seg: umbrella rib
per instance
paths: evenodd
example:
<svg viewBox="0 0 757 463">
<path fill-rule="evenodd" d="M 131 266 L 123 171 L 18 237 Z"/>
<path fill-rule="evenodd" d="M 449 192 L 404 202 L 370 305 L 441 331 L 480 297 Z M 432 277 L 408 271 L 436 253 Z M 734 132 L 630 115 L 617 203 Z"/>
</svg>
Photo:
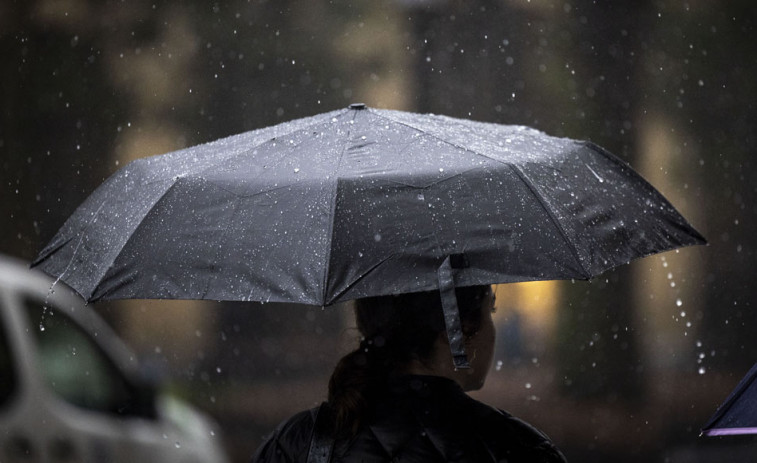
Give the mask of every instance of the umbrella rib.
<svg viewBox="0 0 757 463">
<path fill-rule="evenodd" d="M 92 216 L 91 220 L 77 233 L 79 236 L 75 247 L 71 255 L 71 257 L 68 263 L 64 269 L 52 284 L 51 289 L 60 281 L 69 270 L 75 259 L 84 238 L 84 232 L 95 223 L 101 210 L 105 205 L 107 201 L 103 201 Z M 74 237 L 73 236 L 65 240 L 64 244 L 70 242 Z M 93 292 L 92 290 L 86 298 L 91 297 Z M 62 247 L 61 244 L 53 253 Z M 82 293 L 77 290 L 80 294 Z M 50 257 L 48 256 L 44 258 Z"/>
<path fill-rule="evenodd" d="M 558 230 L 569 248 L 580 268 L 584 274 L 586 279 L 590 279 L 593 275 L 586 268 L 583 263 L 577 248 L 569 238 L 565 230 L 560 223 L 555 214 L 535 185 L 519 167 L 509 163 L 510 167 L 527 187 L 545 211 L 554 225 Z"/>
<path fill-rule="evenodd" d="M 602 147 L 590 141 L 580 141 L 582 145 L 605 158 L 620 168 L 629 173 L 629 175 L 637 177 L 641 184 L 645 188 L 647 192 L 654 196 L 668 208 L 676 214 L 688 227 L 687 233 L 692 235 L 694 240 L 694 244 L 707 244 L 707 240 L 695 229 L 691 227 L 687 220 L 683 217 L 666 197 L 627 163 Z"/>
<path fill-rule="evenodd" d="M 421 128 L 408 123 L 400 121 L 389 116 L 384 113 L 380 113 L 376 111 L 371 110 L 371 113 L 400 125 L 404 126 L 421 133 L 427 136 L 440 141 L 455 148 L 483 157 L 489 160 L 508 165 L 510 164 L 501 160 L 481 152 L 477 151 L 471 149 L 452 142 Z"/>
<path fill-rule="evenodd" d="M 131 239 L 136 231 L 140 228 L 143 223 L 144 219 L 165 196 L 170 191 L 174 188 L 179 178 L 184 178 L 182 177 L 175 177 L 171 183 L 163 190 L 146 210 L 136 225 L 125 238 L 122 245 L 114 255 L 107 266 L 104 266 L 105 270 L 99 276 L 96 284 L 92 289 L 89 300 L 91 303 L 101 299 L 107 295 L 104 294 L 98 297 L 90 299 L 96 292 L 103 281 L 103 278 L 113 266 L 115 262 L 120 256 L 126 245 Z"/>
<path fill-rule="evenodd" d="M 334 111 L 323 115 L 323 117 L 313 116 L 314 121 L 306 126 L 297 128 L 293 130 L 278 135 L 274 137 L 270 137 L 262 140 L 257 143 L 229 156 L 224 158 L 221 162 L 227 162 L 250 154 L 250 152 L 258 149 L 267 144 L 280 139 L 291 136 L 300 132 L 309 131 L 315 126 L 319 126 L 345 114 L 345 111 Z M 217 164 L 211 164 L 200 169 L 186 173 L 194 175 L 201 174 L 208 170 L 215 168 Z M 292 150 L 276 160 L 278 162 L 292 155 Z M 263 129 L 257 129 L 262 131 Z"/>
<path fill-rule="evenodd" d="M 328 229 L 326 237 L 326 250 L 324 262 L 324 270 L 322 282 L 322 290 L 321 301 L 325 306 L 328 292 L 328 283 L 330 268 L 333 237 L 333 232 L 335 224 L 336 208 L 339 186 L 339 177 L 338 173 L 342 164 L 343 158 L 348 146 L 351 129 L 349 129 L 345 138 L 345 142 L 339 155 L 334 174 L 335 181 L 333 183 L 332 195 L 329 207 L 329 216 L 331 219 L 328 224 Z M 354 112 L 353 119 L 358 115 Z"/>
<path fill-rule="evenodd" d="M 324 300 L 325 305 L 329 305 L 335 302 L 358 283 L 386 262 L 394 257 L 397 254 L 392 254 L 382 259 L 368 269 L 361 275 L 351 282 L 336 294 L 334 295 L 332 299 L 328 301 Z"/>
</svg>

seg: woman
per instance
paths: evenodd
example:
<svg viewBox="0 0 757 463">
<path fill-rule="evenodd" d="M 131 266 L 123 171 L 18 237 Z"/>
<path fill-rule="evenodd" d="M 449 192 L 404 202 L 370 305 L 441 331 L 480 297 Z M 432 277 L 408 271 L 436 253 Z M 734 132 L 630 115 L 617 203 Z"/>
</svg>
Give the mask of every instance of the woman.
<svg viewBox="0 0 757 463">
<path fill-rule="evenodd" d="M 328 402 L 313 410 L 301 412 L 283 423 L 255 454 L 253 463 L 326 462 L 382 462 L 397 461 L 420 462 L 565 462 L 564 457 L 542 433 L 519 419 L 472 399 L 464 391 L 481 389 L 492 361 L 495 333 L 492 317 L 494 299 L 490 285 L 456 289 L 465 343 L 471 366 L 467 369 L 455 369 L 448 344 L 439 293 L 435 291 L 369 298 L 356 301 L 355 314 L 362 340 L 358 348 L 340 360 L 330 380 Z"/>
</svg>

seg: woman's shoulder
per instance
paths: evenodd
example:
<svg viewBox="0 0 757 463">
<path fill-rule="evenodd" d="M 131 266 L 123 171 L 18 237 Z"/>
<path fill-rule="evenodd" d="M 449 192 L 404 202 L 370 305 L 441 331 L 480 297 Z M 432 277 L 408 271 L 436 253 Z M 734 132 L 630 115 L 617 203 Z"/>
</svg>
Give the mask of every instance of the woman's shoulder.
<svg viewBox="0 0 757 463">
<path fill-rule="evenodd" d="M 439 441 L 462 440 L 483 444 L 494 461 L 505 459 L 512 462 L 529 462 L 560 463 L 566 460 L 546 435 L 530 424 L 504 411 L 479 401 L 465 393 L 454 383 L 444 378 L 431 378 L 420 377 L 411 379 L 423 383 L 425 387 L 416 389 L 417 393 L 409 394 L 401 404 L 406 407 L 392 407 L 398 403 L 388 403 L 386 413 L 390 418 L 412 412 L 423 428 Z"/>
<path fill-rule="evenodd" d="M 476 401 L 477 431 L 494 455 L 509 455 L 508 459 L 514 461 L 528 461 L 556 463 L 565 462 L 565 458 L 552 442 L 547 435 L 529 423 L 506 412 L 487 405 Z"/>
<path fill-rule="evenodd" d="M 305 462 L 312 432 L 318 410 L 317 407 L 312 409 L 300 412 L 283 421 L 266 440 L 257 451 L 252 460 L 253 463 L 284 463 Z"/>
</svg>

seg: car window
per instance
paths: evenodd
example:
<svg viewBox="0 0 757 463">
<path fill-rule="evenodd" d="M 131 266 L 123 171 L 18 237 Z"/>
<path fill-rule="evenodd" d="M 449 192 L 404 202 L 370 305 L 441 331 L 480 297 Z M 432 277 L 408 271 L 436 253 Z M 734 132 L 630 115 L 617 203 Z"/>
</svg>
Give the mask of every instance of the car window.
<svg viewBox="0 0 757 463">
<path fill-rule="evenodd" d="M 105 412 L 118 413 L 127 413 L 131 410 L 136 398 L 134 389 L 85 330 L 63 313 L 33 300 L 26 300 L 25 305 L 36 343 L 38 364 L 44 378 L 55 393 L 64 400 L 79 407 Z"/>
<path fill-rule="evenodd" d="M 5 325 L 4 318 L 0 315 L 0 407 L 2 407 L 10 400 L 17 386 L 17 378 L 11 350 L 9 337 L 7 334 L 7 329 Z"/>
</svg>

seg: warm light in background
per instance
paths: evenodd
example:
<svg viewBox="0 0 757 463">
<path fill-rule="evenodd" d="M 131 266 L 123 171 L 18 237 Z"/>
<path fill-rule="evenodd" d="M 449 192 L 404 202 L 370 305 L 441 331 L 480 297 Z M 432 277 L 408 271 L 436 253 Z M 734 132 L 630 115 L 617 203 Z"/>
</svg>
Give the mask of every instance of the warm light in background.
<svg viewBox="0 0 757 463">
<path fill-rule="evenodd" d="M 522 339 L 523 347 L 530 352 L 543 352 L 548 346 L 555 328 L 556 316 L 561 296 L 560 283 L 553 281 L 537 281 L 529 282 L 494 285 L 496 297 L 495 306 L 497 310 L 494 319 L 498 327 L 508 327 L 500 330 L 500 336 L 505 336 L 514 328 Z"/>
</svg>

